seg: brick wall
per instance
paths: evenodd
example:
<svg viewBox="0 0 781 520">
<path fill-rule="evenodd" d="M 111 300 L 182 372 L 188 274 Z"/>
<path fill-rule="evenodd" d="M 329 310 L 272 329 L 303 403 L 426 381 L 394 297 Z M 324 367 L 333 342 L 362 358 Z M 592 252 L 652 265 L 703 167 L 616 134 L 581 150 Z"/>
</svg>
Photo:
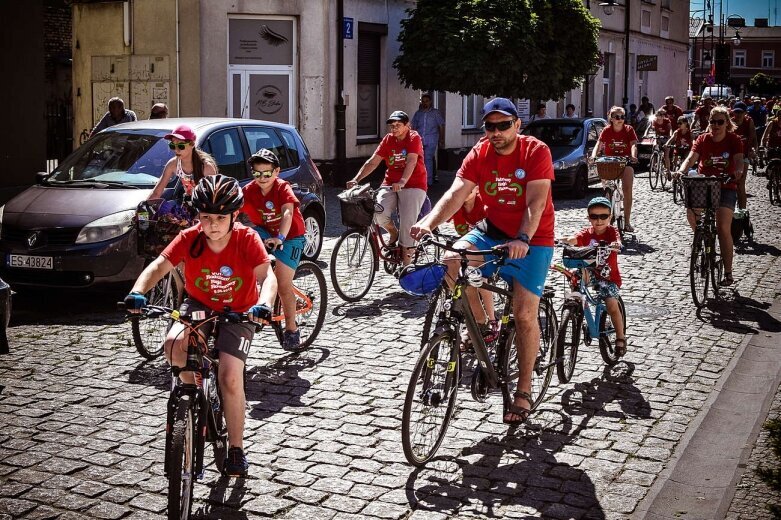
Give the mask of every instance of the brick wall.
<svg viewBox="0 0 781 520">
<path fill-rule="evenodd" d="M 45 73 L 46 81 L 50 82 L 55 80 L 57 65 L 63 65 L 68 64 L 72 57 L 72 33 L 71 0 L 44 0 L 44 33 Z"/>
</svg>

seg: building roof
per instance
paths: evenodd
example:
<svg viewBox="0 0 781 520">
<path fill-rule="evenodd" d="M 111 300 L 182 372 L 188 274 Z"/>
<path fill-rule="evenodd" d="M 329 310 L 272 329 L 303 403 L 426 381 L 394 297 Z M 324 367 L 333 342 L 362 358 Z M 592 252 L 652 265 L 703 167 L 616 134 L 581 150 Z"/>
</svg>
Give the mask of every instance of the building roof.
<svg viewBox="0 0 781 520">
<path fill-rule="evenodd" d="M 781 26 L 769 27 L 760 27 L 748 26 L 742 27 L 724 26 L 726 33 L 731 36 L 735 30 L 739 31 L 741 39 L 751 38 L 752 39 L 781 39 Z M 720 30 L 720 26 L 714 26 L 714 34 L 718 35 Z M 701 34 L 696 35 L 701 37 Z"/>
</svg>

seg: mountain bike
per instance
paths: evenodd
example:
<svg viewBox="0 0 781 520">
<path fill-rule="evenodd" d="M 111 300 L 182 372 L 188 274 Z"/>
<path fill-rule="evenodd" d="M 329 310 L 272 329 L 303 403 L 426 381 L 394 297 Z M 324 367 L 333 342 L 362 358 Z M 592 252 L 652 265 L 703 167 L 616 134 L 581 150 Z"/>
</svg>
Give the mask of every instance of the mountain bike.
<svg viewBox="0 0 781 520">
<path fill-rule="evenodd" d="M 553 265 L 550 269 L 565 275 L 565 299 L 562 309 L 560 325 L 556 338 L 556 364 L 558 380 L 562 383 L 570 382 L 577 360 L 578 349 L 582 339 L 586 346 L 591 345 L 593 339 L 598 338 L 600 353 L 607 366 L 614 366 L 621 359 L 615 344 L 617 331 L 607 310 L 605 302 L 599 291 L 592 290 L 590 282 L 596 280 L 597 273 L 606 267 L 608 257 L 612 249 L 602 242 L 597 246 L 578 247 L 565 245 L 563 253 L 563 265 Z M 626 314 L 623 300 L 618 296 L 618 302 L 623 321 L 623 333 L 626 331 Z"/>
<path fill-rule="evenodd" d="M 187 362 L 183 368 L 171 366 L 172 386 L 167 405 L 164 474 L 168 479 L 168 519 L 190 519 L 192 507 L 194 482 L 203 478 L 204 470 L 204 449 L 207 442 L 213 445 L 215 466 L 221 474 L 227 451 L 227 432 L 222 405 L 222 397 L 219 386 L 219 353 L 213 346 L 213 341 L 219 333 L 221 323 L 250 323 L 245 315 L 230 312 L 198 311 L 185 315 L 170 307 L 154 305 L 147 305 L 141 309 L 141 315 L 149 319 L 164 317 L 180 323 L 189 331 L 187 347 Z M 195 384 L 183 383 L 178 376 L 186 371 L 194 375 Z M 124 310 L 124 303 L 119 302 L 119 308 Z"/>
<path fill-rule="evenodd" d="M 479 250 L 457 249 L 443 242 L 424 238 L 441 249 L 457 253 L 460 257 L 459 274 L 452 289 L 442 286 L 449 298 L 436 320 L 436 326 L 418 357 L 407 388 L 402 416 L 402 446 L 407 461 L 414 466 L 421 466 L 433 458 L 442 442 L 455 409 L 456 398 L 461 378 L 461 344 L 466 340 L 460 331 L 464 325 L 473 348 L 477 364 L 471 378 L 471 395 L 477 402 L 484 402 L 492 391 L 501 390 L 504 414 L 512 402 L 519 375 L 515 325 L 512 313 L 512 288 L 506 289 L 490 283 L 484 283 L 479 269 L 469 266 L 470 258 L 492 255 L 496 258 L 490 261 L 502 265 L 506 253 L 506 249 Z M 540 405 L 550 384 L 555 364 L 553 345 L 557 327 L 555 311 L 552 303 L 553 289 L 546 288 L 539 305 L 540 345 L 532 376 L 532 411 Z M 497 311 L 500 327 L 496 339 L 489 344 L 485 341 L 466 297 L 466 290 L 471 286 L 501 294 L 506 302 L 503 309 Z M 440 262 L 432 266 L 444 266 Z"/>
</svg>

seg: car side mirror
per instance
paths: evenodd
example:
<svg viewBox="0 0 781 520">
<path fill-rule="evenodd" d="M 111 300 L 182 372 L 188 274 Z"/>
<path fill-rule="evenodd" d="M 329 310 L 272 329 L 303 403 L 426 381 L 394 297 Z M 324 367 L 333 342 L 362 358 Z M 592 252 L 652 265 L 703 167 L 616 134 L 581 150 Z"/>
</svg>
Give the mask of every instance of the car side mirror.
<svg viewBox="0 0 781 520">
<path fill-rule="evenodd" d="M 36 184 L 40 185 L 43 184 L 44 180 L 49 177 L 50 173 L 48 172 L 42 171 L 44 172 L 37 172 L 36 175 Z"/>
</svg>

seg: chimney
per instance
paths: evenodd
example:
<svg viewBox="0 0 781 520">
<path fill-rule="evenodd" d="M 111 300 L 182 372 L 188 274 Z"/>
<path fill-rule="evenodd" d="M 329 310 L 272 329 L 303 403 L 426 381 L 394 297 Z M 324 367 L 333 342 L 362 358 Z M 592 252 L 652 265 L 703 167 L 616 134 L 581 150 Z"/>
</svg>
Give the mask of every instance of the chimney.
<svg viewBox="0 0 781 520">
<path fill-rule="evenodd" d="M 768 27 L 768 18 L 755 18 L 754 21 L 754 26 L 757 27 Z"/>
</svg>

